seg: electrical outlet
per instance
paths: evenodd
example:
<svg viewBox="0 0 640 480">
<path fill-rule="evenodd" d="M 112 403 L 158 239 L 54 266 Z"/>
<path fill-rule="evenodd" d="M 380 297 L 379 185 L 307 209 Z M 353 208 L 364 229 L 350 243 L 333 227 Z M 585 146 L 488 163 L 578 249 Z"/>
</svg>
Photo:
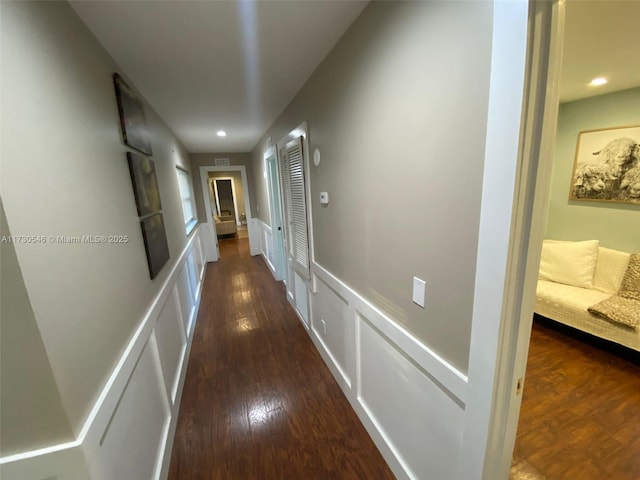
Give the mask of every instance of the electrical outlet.
<svg viewBox="0 0 640 480">
<path fill-rule="evenodd" d="M 326 335 L 326 323 L 324 319 L 321 319 L 321 322 L 323 330 L 323 334 Z"/>
</svg>

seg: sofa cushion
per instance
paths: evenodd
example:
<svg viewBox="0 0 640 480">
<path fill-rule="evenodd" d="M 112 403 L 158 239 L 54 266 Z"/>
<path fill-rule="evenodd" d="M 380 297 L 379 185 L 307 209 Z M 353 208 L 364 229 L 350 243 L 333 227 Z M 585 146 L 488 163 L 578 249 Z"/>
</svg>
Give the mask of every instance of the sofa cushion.
<svg viewBox="0 0 640 480">
<path fill-rule="evenodd" d="M 576 242 L 550 241 L 544 240 L 543 244 L 539 274 L 540 279 L 588 289 L 593 288 L 593 281 L 598 255 L 599 240 L 593 240 Z"/>
<path fill-rule="evenodd" d="M 640 301 L 640 254 L 636 253 L 631 255 L 623 278 L 619 292 L 619 296 L 629 299 Z"/>
<path fill-rule="evenodd" d="M 593 288 L 606 293 L 616 294 L 620 288 L 629 260 L 630 254 L 626 252 L 600 247 L 598 253 L 598 258 L 593 281 Z"/>
</svg>

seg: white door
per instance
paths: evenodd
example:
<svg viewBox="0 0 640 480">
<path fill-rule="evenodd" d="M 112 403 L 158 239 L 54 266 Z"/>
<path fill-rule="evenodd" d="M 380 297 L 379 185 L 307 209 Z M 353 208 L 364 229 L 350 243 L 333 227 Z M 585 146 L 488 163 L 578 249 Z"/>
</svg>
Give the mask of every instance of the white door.
<svg viewBox="0 0 640 480">
<path fill-rule="evenodd" d="M 270 204 L 273 250 L 273 264 L 275 272 L 275 276 L 277 280 L 284 280 L 286 267 L 285 259 L 284 235 L 281 204 L 281 200 L 279 180 L 277 160 L 274 151 L 267 159 L 267 176 Z"/>
<path fill-rule="evenodd" d="M 286 252 L 286 287 L 289 300 L 308 328 L 308 290 L 307 285 L 310 278 L 310 259 L 308 214 L 307 207 L 307 190 L 303 144 L 303 137 L 290 137 L 286 140 L 278 144 L 282 190 Z"/>
</svg>

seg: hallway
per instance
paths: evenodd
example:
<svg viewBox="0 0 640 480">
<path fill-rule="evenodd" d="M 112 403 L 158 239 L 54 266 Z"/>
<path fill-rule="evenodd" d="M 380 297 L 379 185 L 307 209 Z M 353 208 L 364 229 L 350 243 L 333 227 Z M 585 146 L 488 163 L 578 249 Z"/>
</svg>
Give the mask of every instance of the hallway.
<svg viewBox="0 0 640 480">
<path fill-rule="evenodd" d="M 394 479 L 392 474 L 324 363 L 296 315 L 287 302 L 282 284 L 276 283 L 262 258 L 250 256 L 246 238 L 220 242 L 221 260 L 207 266 L 202 299 L 186 376 L 171 460 L 169 480 L 288 479 Z"/>
</svg>

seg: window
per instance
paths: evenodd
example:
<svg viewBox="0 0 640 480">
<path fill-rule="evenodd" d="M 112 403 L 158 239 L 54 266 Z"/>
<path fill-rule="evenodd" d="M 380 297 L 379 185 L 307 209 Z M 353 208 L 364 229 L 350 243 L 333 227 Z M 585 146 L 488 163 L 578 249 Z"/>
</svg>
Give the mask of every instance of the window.
<svg viewBox="0 0 640 480">
<path fill-rule="evenodd" d="M 193 230 L 197 223 L 193 193 L 193 189 L 189 172 L 179 167 L 176 167 L 183 212 L 185 223 L 185 227 L 187 235 Z"/>
</svg>

